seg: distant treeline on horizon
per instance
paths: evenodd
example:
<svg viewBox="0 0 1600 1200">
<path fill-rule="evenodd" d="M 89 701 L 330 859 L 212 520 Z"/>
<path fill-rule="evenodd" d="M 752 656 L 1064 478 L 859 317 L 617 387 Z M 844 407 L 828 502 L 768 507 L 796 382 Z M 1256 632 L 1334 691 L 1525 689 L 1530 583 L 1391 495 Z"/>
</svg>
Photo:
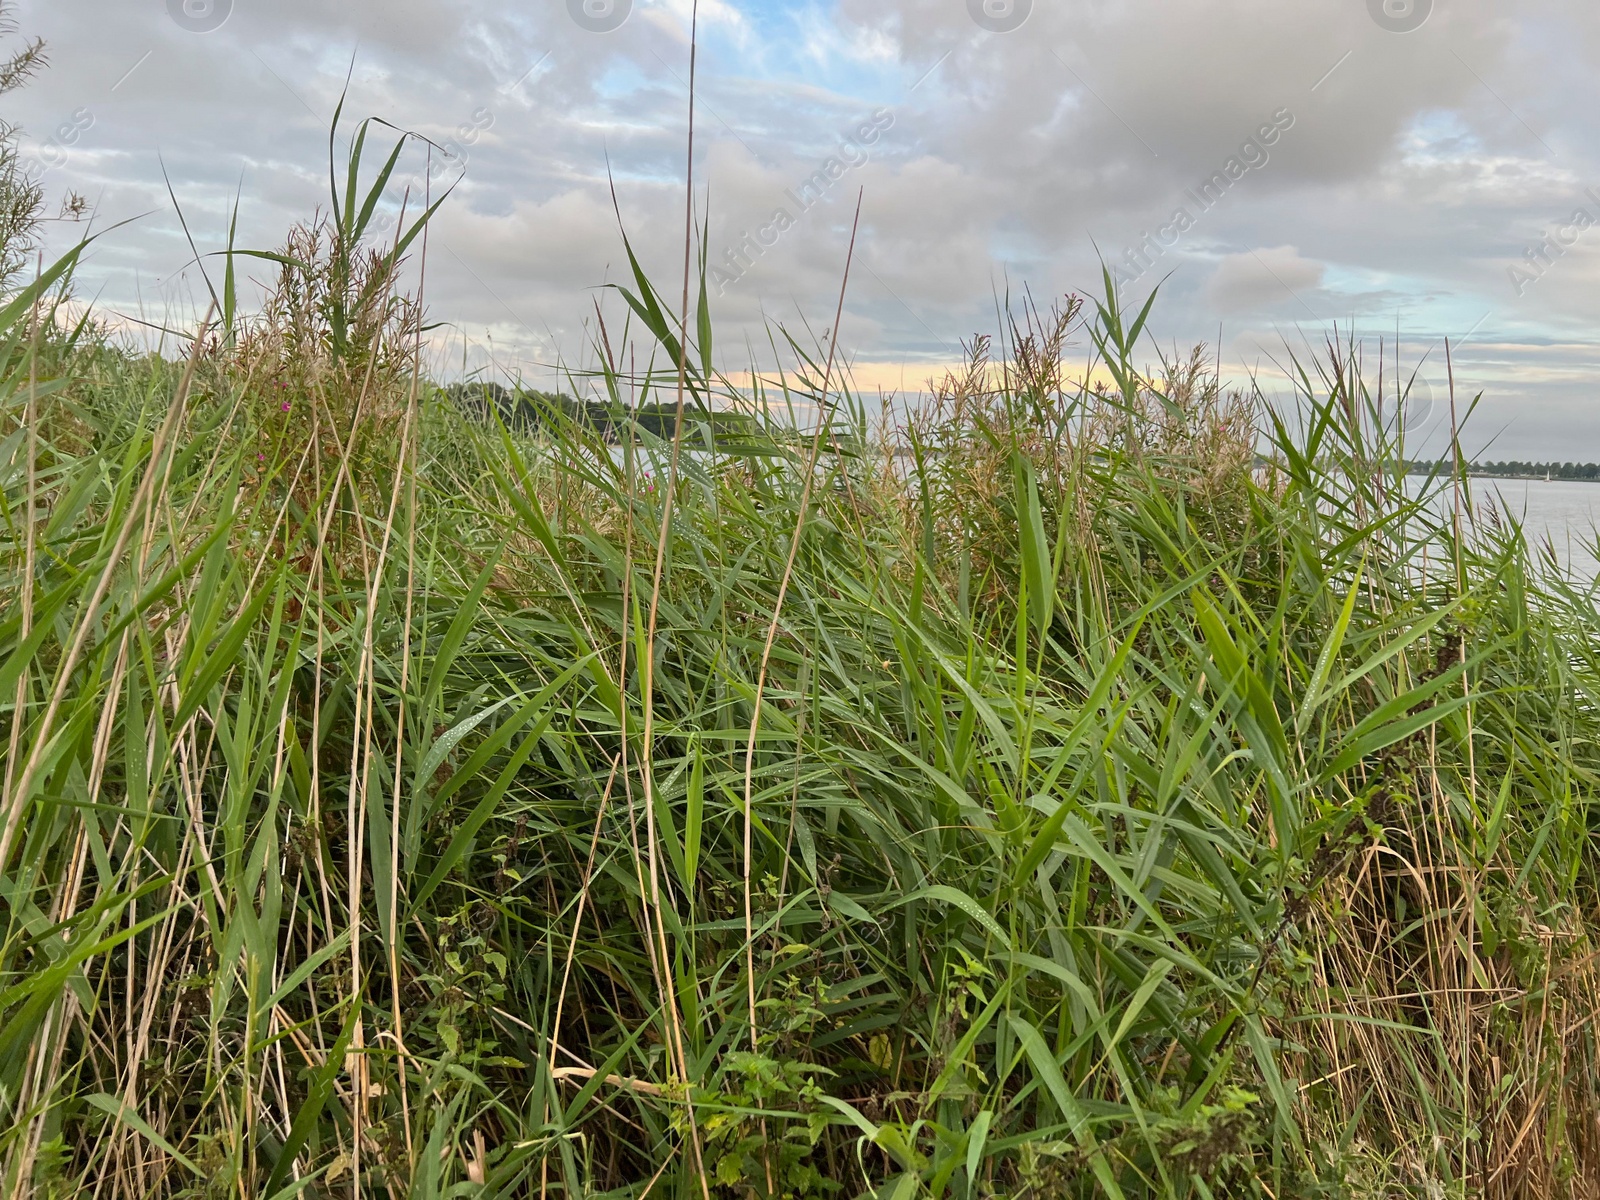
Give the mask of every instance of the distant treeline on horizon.
<svg viewBox="0 0 1600 1200">
<path fill-rule="evenodd" d="M 1468 475 L 1507 478 L 1526 478 L 1600 481 L 1600 463 L 1511 461 L 1476 461 L 1465 464 Z M 1435 460 L 1412 460 L 1408 466 L 1408 474 L 1424 475 L 1439 471 L 1448 472 L 1452 467 L 1451 459 Z"/>
<path fill-rule="evenodd" d="M 494 382 L 475 382 L 454 383 L 443 389 L 466 414 L 486 421 L 494 416 L 510 430 L 524 434 L 570 421 L 592 429 L 610 443 L 621 441 L 620 425 L 630 424 L 657 437 L 672 438 L 676 422 L 676 402 L 620 409 L 597 401 L 582 401 L 568 394 L 509 388 Z M 718 434 L 745 431 L 752 419 L 745 414 L 703 410 L 690 401 L 685 409 L 698 420 L 709 421 Z"/>
</svg>

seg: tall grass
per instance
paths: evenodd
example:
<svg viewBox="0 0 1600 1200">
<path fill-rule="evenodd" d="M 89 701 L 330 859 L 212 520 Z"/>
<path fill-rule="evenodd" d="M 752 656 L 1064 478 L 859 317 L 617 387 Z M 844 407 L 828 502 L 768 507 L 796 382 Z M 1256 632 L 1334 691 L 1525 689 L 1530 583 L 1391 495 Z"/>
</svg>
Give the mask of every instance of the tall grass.
<svg viewBox="0 0 1600 1200">
<path fill-rule="evenodd" d="M 686 347 L 637 265 L 628 326 L 603 328 L 597 384 L 617 414 L 688 388 L 676 446 L 636 426 L 618 453 L 588 423 L 552 414 L 531 437 L 482 423 L 418 374 L 419 308 L 393 293 L 400 245 L 363 261 L 359 150 L 330 222 L 296 235 L 263 318 L 241 318 L 228 276 L 222 337 L 199 329 L 183 362 L 140 356 L 50 318 L 51 278 L 0 313 L 1 713 L 0 1161 L 8 1196 L 1174 1197 L 1364 1195 L 1600 1196 L 1591 814 L 1600 728 L 1595 596 L 1534 557 L 1514 523 L 1474 520 L 1464 476 L 1404 489 L 1402 452 L 1349 344 L 1301 367 L 1293 413 L 1226 392 L 1199 355 L 1149 377 L 1135 368 L 1146 318 L 1117 299 L 1018 316 L 895 438 L 873 428 L 822 348 L 748 390 L 716 375 L 704 310 Z M 1071 383 L 1062 363 L 1083 344 L 1107 388 Z M 732 435 L 702 414 L 732 404 L 755 418 Z"/>
</svg>

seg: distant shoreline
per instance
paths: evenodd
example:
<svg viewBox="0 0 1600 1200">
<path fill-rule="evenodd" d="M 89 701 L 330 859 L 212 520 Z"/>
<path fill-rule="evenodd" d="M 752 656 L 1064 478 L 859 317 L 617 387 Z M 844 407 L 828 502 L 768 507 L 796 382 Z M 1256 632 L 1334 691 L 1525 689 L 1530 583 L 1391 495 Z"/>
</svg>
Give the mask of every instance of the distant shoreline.
<svg viewBox="0 0 1600 1200">
<path fill-rule="evenodd" d="M 1557 482 L 1600 483 L 1600 478 L 1590 477 L 1564 477 L 1552 475 L 1516 474 L 1476 472 L 1469 469 L 1467 477 L 1495 480 L 1516 480 L 1540 482 Z"/>
<path fill-rule="evenodd" d="M 1545 481 L 1552 482 L 1600 482 L 1600 463 L 1564 463 L 1520 462 L 1465 463 L 1466 474 L 1472 478 Z M 1448 460 L 1435 461 L 1413 461 L 1407 464 L 1407 475 L 1426 475 L 1438 472 L 1450 473 L 1453 464 Z"/>
</svg>

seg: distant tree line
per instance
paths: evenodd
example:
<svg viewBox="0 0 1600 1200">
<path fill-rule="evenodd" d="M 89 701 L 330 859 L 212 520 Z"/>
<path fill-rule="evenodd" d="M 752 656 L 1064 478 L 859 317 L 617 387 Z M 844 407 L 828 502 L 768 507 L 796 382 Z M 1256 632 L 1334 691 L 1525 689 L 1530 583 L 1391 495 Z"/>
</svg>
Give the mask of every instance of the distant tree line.
<svg viewBox="0 0 1600 1200">
<path fill-rule="evenodd" d="M 593 430 L 610 443 L 620 443 L 623 430 L 631 426 L 664 439 L 673 437 L 676 421 L 677 403 L 621 408 L 594 401 L 583 401 L 569 395 L 521 388 L 512 389 L 493 382 L 454 383 L 443 389 L 466 415 L 485 422 L 497 420 L 514 432 L 528 434 L 575 424 Z M 718 434 L 747 431 L 751 419 L 747 415 L 701 409 L 690 401 L 684 412 L 696 422 L 709 422 Z"/>
<path fill-rule="evenodd" d="M 1528 478 L 1600 481 L 1600 463 L 1544 462 L 1510 460 L 1506 461 L 1480 461 L 1467 463 L 1468 475 L 1507 478 Z M 1408 473 L 1425 475 L 1436 471 L 1447 472 L 1454 466 L 1449 458 L 1435 461 L 1414 460 L 1409 463 Z"/>
</svg>

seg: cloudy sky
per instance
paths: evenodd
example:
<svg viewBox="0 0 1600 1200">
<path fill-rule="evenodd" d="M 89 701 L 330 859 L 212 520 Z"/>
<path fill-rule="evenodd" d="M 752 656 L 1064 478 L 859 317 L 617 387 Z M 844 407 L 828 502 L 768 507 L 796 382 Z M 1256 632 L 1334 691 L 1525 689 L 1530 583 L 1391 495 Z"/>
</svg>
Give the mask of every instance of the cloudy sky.
<svg viewBox="0 0 1600 1200">
<path fill-rule="evenodd" d="M 962 340 L 995 327 L 997 304 L 1028 291 L 1042 306 L 1071 292 L 1098 291 L 1101 259 L 1118 268 L 1127 299 L 1162 288 L 1153 323 L 1163 349 L 1217 343 L 1226 374 L 1279 390 L 1278 364 L 1353 331 L 1376 363 L 1379 339 L 1443 399 L 1448 336 L 1460 399 L 1483 393 L 1472 436 L 1493 457 L 1600 460 L 1600 121 L 1600 7 L 1587 0 L 709 0 L 701 0 L 694 166 L 697 207 L 705 216 L 721 362 L 771 366 L 769 327 L 814 337 L 831 324 L 858 194 L 862 218 L 840 341 L 861 387 L 912 390 L 960 356 Z M 79 290 L 109 312 L 157 323 L 191 319 L 204 291 L 162 176 L 165 171 L 202 252 L 222 246 L 235 193 L 240 193 L 240 245 L 269 248 L 328 199 L 327 130 L 348 73 L 348 117 L 375 116 L 437 142 L 438 181 L 460 180 L 432 230 L 426 299 L 460 355 L 550 383 L 553 364 L 591 362 L 595 306 L 619 320 L 623 230 L 667 295 L 682 287 L 690 0 L 17 0 L 18 25 L 48 41 L 51 69 L 5 102 L 53 196 L 76 190 L 92 203 L 95 229 L 132 219 L 94 244 Z M 401 177 L 419 185 L 429 172 L 420 141 L 405 157 Z M 58 246 L 83 229 L 55 226 Z"/>
</svg>

